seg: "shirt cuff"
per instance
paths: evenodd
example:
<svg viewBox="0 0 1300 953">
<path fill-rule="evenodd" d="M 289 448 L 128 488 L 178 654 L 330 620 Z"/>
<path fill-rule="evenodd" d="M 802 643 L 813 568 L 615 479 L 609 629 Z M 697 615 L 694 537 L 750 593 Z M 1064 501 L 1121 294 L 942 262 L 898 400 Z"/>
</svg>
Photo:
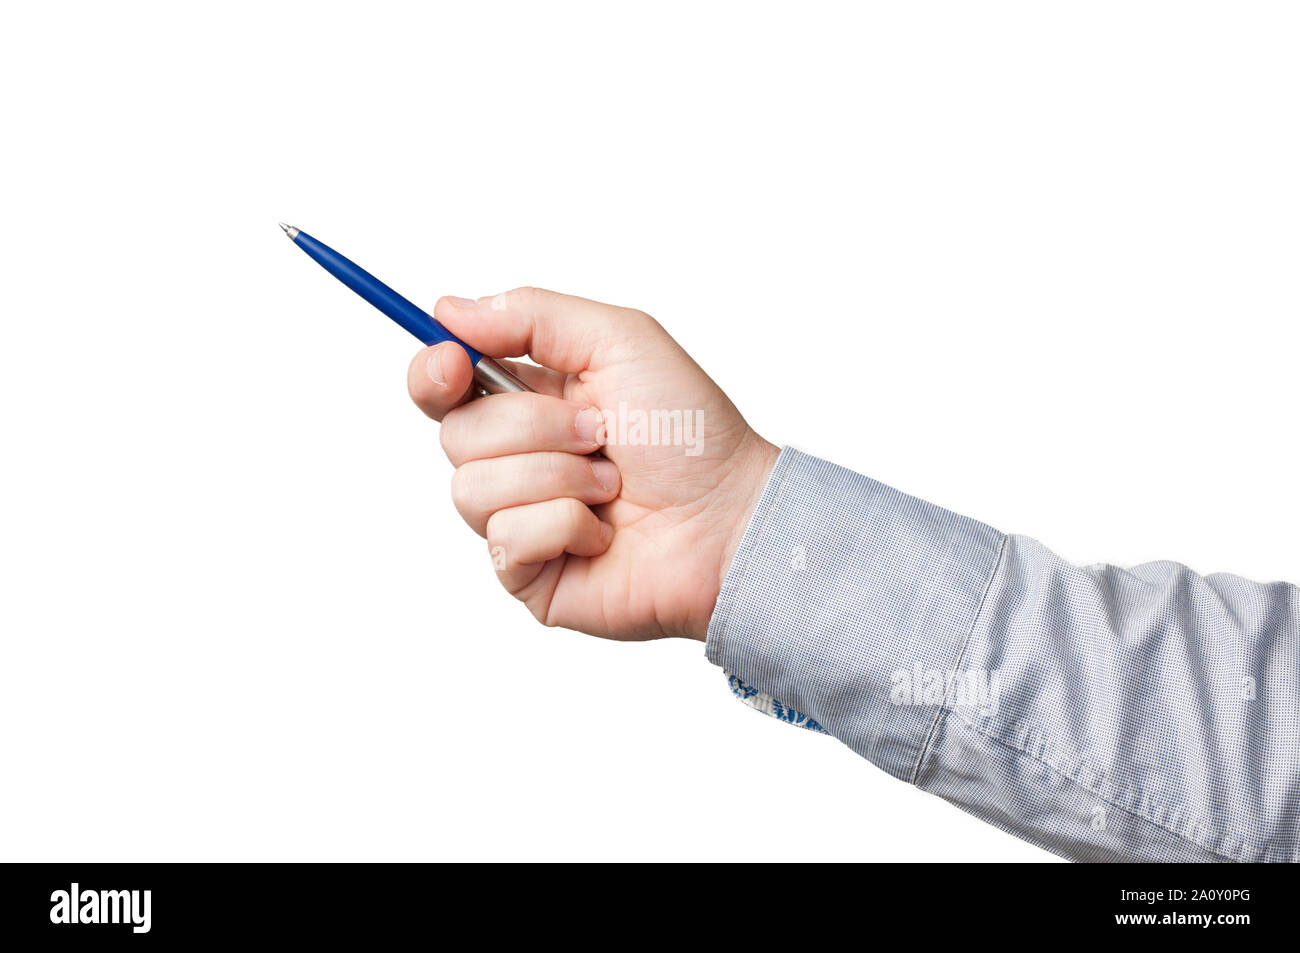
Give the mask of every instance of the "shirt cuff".
<svg viewBox="0 0 1300 953">
<path fill-rule="evenodd" d="M 942 679 L 959 668 L 965 644 L 998 561 L 1003 535 L 993 528 L 902 493 L 859 474 L 787 447 L 777 460 L 726 577 L 707 631 L 706 654 L 708 660 L 813 721 L 896 778 L 913 781 L 943 707 Z M 940 679 L 941 692 L 913 691 Z"/>
</svg>

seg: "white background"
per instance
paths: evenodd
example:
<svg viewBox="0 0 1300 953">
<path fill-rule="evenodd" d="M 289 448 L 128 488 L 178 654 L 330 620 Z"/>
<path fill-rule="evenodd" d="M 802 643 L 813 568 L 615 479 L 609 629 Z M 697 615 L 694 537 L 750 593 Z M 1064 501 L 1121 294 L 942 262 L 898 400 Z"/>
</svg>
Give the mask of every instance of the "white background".
<svg viewBox="0 0 1300 953">
<path fill-rule="evenodd" d="M 1046 855 L 886 776 L 835 741 L 792 729 L 737 705 L 696 642 L 619 645 L 540 626 L 497 587 L 485 546 L 454 514 L 436 427 L 407 402 L 404 368 L 418 344 L 349 294 L 284 239 L 276 220 L 302 225 L 419 302 L 536 284 L 650 310 L 715 377 L 759 431 L 1006 530 L 1031 534 L 1075 562 L 1177 559 L 1201 570 L 1300 580 L 1300 500 L 1295 493 L 1300 224 L 1300 31 L 1287 4 L 1176 3 L 646 4 L 312 4 L 10 4 L 0 25 L 3 104 L 2 577 L 0 605 L 0 857 L 44 860 L 369 858 L 1048 859 Z"/>
</svg>

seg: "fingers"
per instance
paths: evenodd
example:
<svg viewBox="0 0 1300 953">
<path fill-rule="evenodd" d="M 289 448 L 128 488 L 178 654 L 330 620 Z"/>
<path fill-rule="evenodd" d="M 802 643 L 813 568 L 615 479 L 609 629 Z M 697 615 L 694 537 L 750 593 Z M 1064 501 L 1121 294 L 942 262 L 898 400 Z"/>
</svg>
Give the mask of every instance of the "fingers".
<svg viewBox="0 0 1300 953">
<path fill-rule="evenodd" d="M 510 393 L 470 402 L 445 414 L 440 432 L 442 447 L 453 464 L 458 468 L 467 461 L 541 451 L 556 451 L 582 455 L 589 454 L 604 444 L 606 437 L 603 417 L 598 409 L 582 403 L 534 393 Z"/>
<path fill-rule="evenodd" d="M 468 401 L 475 390 L 473 382 L 473 369 L 464 349 L 453 343 L 447 342 L 426 348 L 415 355 L 408 368 L 408 390 L 413 400 L 426 415 L 440 421 L 448 410 Z M 565 375 L 542 367 L 513 361 L 499 362 L 539 393 L 563 397 Z"/>
<path fill-rule="evenodd" d="M 486 536 L 488 522 L 493 513 L 509 508 L 568 497 L 588 505 L 608 502 L 616 497 L 620 488 L 619 469 L 607 459 L 565 453 L 544 452 L 519 454 L 486 460 L 472 460 L 457 468 L 452 480 L 452 499 L 459 513 L 479 535 Z"/>
<path fill-rule="evenodd" d="M 437 303 L 434 316 L 456 335 L 485 353 L 512 356 L 527 354 L 540 364 L 566 373 L 578 373 L 597 363 L 602 350 L 627 339 L 628 335 L 653 330 L 667 340 L 667 335 L 653 320 L 641 312 L 533 288 L 522 288 L 474 301 L 461 298 L 443 297 Z"/>
<path fill-rule="evenodd" d="M 518 569 L 527 574 L 528 568 L 568 553 L 578 556 L 598 556 L 607 549 L 613 535 L 612 527 L 602 521 L 584 504 L 573 498 L 561 498 L 496 511 L 487 521 L 486 532 L 490 552 L 507 588 L 511 588 L 512 576 Z"/>
<path fill-rule="evenodd" d="M 462 347 L 452 342 L 444 342 L 416 353 L 408 368 L 408 390 L 414 402 L 427 416 L 441 421 L 447 412 L 469 399 L 474 372 L 468 355 Z"/>
<path fill-rule="evenodd" d="M 677 346 L 653 319 L 641 312 L 534 288 L 521 288 L 477 301 L 452 296 L 439 299 L 434 314 L 451 331 L 485 354 L 518 356 L 527 354 L 544 367 L 504 363 L 538 392 L 554 396 L 563 395 L 566 375 L 576 374 L 601 363 L 601 355 L 634 353 L 637 358 L 651 357 L 657 345 L 671 350 Z M 415 403 L 430 417 L 441 421 L 450 410 L 466 403 L 473 391 L 473 370 L 465 351 L 449 341 L 418 353 L 408 369 L 408 388 Z"/>
</svg>

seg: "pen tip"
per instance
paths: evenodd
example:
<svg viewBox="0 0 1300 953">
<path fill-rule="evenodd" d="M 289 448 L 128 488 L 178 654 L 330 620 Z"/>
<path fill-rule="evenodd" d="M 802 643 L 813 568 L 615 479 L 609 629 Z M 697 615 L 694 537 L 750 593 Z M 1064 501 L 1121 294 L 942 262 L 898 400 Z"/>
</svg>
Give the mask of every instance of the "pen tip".
<svg viewBox="0 0 1300 953">
<path fill-rule="evenodd" d="M 300 230 L 293 226 L 280 222 L 279 225 L 290 238 L 291 239 L 296 239 Z"/>
</svg>

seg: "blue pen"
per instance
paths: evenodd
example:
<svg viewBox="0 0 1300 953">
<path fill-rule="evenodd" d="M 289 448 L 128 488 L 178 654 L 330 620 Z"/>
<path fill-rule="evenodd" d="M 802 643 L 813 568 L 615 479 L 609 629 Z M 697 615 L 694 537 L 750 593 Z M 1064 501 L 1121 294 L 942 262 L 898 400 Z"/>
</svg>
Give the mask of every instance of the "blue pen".
<svg viewBox="0 0 1300 953">
<path fill-rule="evenodd" d="M 293 242 L 327 271 L 369 303 L 427 345 L 451 341 L 461 346 L 468 353 L 474 368 L 474 379 L 486 393 L 532 391 L 530 387 L 499 363 L 461 341 L 427 313 L 351 261 L 299 229 L 280 222 L 281 227 Z"/>
</svg>

